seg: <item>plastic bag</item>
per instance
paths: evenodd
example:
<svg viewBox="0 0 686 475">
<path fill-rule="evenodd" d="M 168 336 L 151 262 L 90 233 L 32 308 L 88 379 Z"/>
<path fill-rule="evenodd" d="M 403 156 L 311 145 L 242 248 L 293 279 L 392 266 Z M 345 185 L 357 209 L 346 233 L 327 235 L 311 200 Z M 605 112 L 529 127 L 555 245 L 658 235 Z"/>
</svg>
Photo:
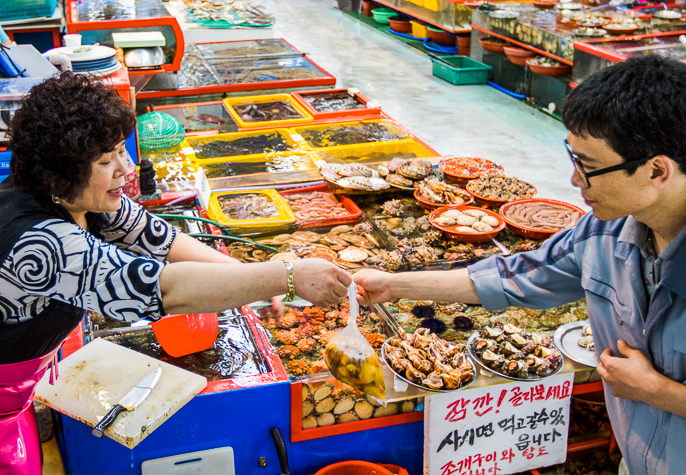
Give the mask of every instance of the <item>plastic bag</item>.
<svg viewBox="0 0 686 475">
<path fill-rule="evenodd" d="M 374 397 L 385 405 L 386 393 L 384 379 L 381 365 L 375 351 L 366 339 L 359 331 L 357 327 L 357 318 L 359 314 L 359 305 L 356 298 L 357 294 L 357 286 L 353 281 L 348 290 L 350 309 L 350 315 L 348 325 L 333 337 L 325 349 L 325 361 L 334 377 L 343 382 Z"/>
</svg>

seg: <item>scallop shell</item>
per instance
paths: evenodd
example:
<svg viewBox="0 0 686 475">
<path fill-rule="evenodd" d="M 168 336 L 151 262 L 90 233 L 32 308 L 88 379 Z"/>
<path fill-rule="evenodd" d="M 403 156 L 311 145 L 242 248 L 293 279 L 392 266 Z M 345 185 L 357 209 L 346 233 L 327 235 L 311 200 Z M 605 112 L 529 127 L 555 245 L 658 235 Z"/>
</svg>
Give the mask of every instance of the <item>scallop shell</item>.
<svg viewBox="0 0 686 475">
<path fill-rule="evenodd" d="M 299 259 L 297 255 L 291 252 L 281 252 L 283 253 L 278 253 L 273 255 L 270 259 L 272 261 L 277 260 L 286 261 L 295 260 Z"/>
<path fill-rule="evenodd" d="M 456 224 L 456 220 L 450 217 L 444 216 L 446 215 L 442 215 L 434 219 L 435 223 L 441 226 L 452 226 Z"/>
<path fill-rule="evenodd" d="M 370 179 L 369 177 L 369 182 L 373 190 L 379 190 L 391 188 L 388 182 L 382 178 L 378 177 L 371 177 Z"/>
<path fill-rule="evenodd" d="M 500 225 L 500 221 L 496 218 L 492 216 L 483 216 L 480 221 L 493 227 L 496 227 Z"/>
<path fill-rule="evenodd" d="M 474 234 L 478 232 L 479 231 L 477 231 L 471 227 L 465 226 L 460 226 L 456 228 L 455 229 L 456 232 L 471 234 Z"/>
<path fill-rule="evenodd" d="M 344 188 L 354 189 L 367 190 L 371 189 L 369 178 L 361 176 L 355 176 L 353 177 L 348 177 L 342 178 L 336 181 L 336 184 Z"/>
<path fill-rule="evenodd" d="M 365 260 L 369 255 L 363 250 L 359 248 L 353 247 L 349 247 L 339 253 L 340 259 L 347 262 L 360 262 Z"/>
<path fill-rule="evenodd" d="M 489 215 L 485 212 L 480 210 L 474 209 L 470 210 L 465 210 L 463 213 L 473 217 L 479 218 L 483 216 L 487 216 Z"/>
<path fill-rule="evenodd" d="M 462 211 L 454 209 L 451 209 L 446 211 L 441 214 L 442 217 L 447 217 L 455 219 L 463 215 Z"/>
<path fill-rule="evenodd" d="M 463 215 L 456 218 L 457 225 L 458 224 L 464 226 L 471 226 L 477 222 L 477 218 L 464 214 Z"/>
<path fill-rule="evenodd" d="M 472 228 L 479 232 L 489 232 L 493 231 L 493 227 L 481 221 L 477 221 L 479 222 L 475 222 L 472 226 Z"/>
</svg>

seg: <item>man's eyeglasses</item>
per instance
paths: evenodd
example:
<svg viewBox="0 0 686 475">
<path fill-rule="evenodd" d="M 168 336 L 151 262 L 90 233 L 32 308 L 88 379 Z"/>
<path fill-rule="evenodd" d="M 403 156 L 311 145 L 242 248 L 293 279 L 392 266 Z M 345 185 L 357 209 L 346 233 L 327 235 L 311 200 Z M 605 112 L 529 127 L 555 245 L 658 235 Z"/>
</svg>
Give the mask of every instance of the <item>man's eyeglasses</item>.
<svg viewBox="0 0 686 475">
<path fill-rule="evenodd" d="M 620 170 L 625 170 L 633 167 L 639 164 L 641 164 L 651 159 L 651 157 L 636 161 L 631 161 L 589 172 L 585 171 L 578 155 L 574 152 L 566 139 L 565 138 L 564 144 L 570 158 L 575 168 L 583 179 L 584 184 L 586 188 L 590 187 L 589 178 L 609 173 Z"/>
</svg>

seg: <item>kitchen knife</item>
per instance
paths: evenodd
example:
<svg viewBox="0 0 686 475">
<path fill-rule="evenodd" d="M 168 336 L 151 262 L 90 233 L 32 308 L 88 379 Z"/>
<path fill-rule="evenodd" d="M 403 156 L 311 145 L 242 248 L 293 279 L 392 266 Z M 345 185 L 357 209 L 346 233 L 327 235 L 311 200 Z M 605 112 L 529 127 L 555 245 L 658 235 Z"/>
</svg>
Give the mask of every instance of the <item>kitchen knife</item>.
<svg viewBox="0 0 686 475">
<path fill-rule="evenodd" d="M 149 373 L 132 389 L 104 416 L 92 430 L 93 435 L 101 438 L 106 428 L 110 426 L 121 412 L 125 411 L 131 411 L 137 408 L 148 396 L 159 380 L 163 370 L 161 366 Z"/>
</svg>

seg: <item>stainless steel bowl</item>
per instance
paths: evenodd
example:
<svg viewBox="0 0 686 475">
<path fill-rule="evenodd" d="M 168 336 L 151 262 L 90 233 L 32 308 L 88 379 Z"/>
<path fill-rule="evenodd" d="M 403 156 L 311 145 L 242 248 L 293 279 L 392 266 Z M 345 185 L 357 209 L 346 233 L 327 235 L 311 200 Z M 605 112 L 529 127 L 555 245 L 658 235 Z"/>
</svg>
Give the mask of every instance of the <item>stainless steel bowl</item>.
<svg viewBox="0 0 686 475">
<path fill-rule="evenodd" d="M 158 46 L 154 47 L 148 47 L 134 48 L 127 51 L 124 58 L 127 67 L 138 68 L 143 68 L 160 66 L 164 64 L 164 53 L 161 47 Z"/>
</svg>

